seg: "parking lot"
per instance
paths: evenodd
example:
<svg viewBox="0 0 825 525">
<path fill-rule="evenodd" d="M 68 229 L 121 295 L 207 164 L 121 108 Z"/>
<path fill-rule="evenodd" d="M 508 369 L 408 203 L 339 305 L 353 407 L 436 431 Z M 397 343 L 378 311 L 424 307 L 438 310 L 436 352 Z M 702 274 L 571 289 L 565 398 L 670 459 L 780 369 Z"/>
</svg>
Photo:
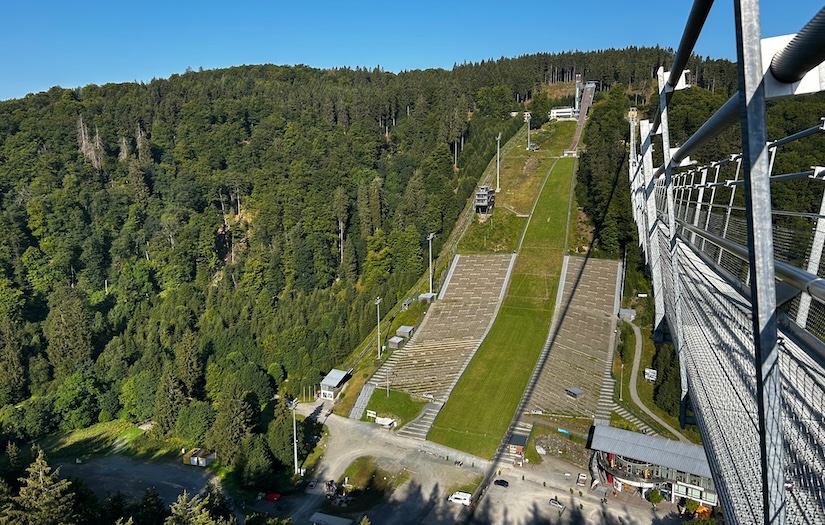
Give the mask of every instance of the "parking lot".
<svg viewBox="0 0 825 525">
<path fill-rule="evenodd" d="M 632 524 L 639 525 L 681 523 L 676 506 L 663 503 L 654 511 L 650 503 L 641 499 L 638 494 L 608 492 L 604 504 L 605 490 L 602 486 L 590 491 L 589 474 L 586 487 L 576 485 L 578 473 L 582 471 L 564 461 L 550 457 L 541 465 L 531 465 L 521 468 L 510 466 L 499 467 L 501 474 L 493 478 L 506 480 L 510 486 L 504 487 L 491 483 L 477 503 L 477 507 L 470 522 L 476 525 L 499 524 L 527 525 L 548 523 L 559 524 Z M 561 513 L 549 503 L 551 499 L 557 499 L 565 508 Z"/>
<path fill-rule="evenodd" d="M 147 488 L 154 487 L 167 505 L 174 503 L 178 496 L 184 491 L 192 495 L 198 494 L 204 491 L 210 479 L 214 478 L 213 472 L 209 469 L 185 465 L 179 459 L 150 462 L 135 460 L 119 455 L 92 458 L 81 463 L 67 463 L 60 465 L 62 476 L 75 476 L 85 481 L 100 499 L 119 491 L 131 499 L 140 499 Z"/>
</svg>

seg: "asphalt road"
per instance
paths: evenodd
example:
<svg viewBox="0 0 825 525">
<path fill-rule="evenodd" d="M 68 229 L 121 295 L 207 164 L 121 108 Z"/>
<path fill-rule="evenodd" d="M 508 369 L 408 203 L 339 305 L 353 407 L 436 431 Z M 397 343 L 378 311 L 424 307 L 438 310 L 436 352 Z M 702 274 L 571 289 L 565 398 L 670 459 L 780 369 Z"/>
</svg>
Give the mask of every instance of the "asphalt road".
<svg viewBox="0 0 825 525">
<path fill-rule="evenodd" d="M 632 525 L 680 523 L 675 506 L 663 503 L 656 512 L 637 494 L 609 494 L 607 503 L 601 503 L 603 492 L 575 486 L 576 475 L 586 470 L 549 456 L 541 465 L 514 466 L 500 465 L 432 443 L 403 438 L 376 425 L 329 414 L 330 404 L 299 404 L 298 413 L 319 419 L 327 426 L 330 436 L 314 477 L 318 478 L 320 484 L 304 493 L 285 496 L 279 503 L 257 502 L 256 509 L 292 519 L 295 525 L 307 525 L 312 514 L 319 510 L 324 501 L 322 480 L 340 478 L 348 466 L 359 457 L 372 455 L 383 469 L 397 474 L 406 468 L 410 477 L 386 501 L 366 513 L 374 525 L 444 525 L 456 523 L 512 525 L 596 523 Z M 184 490 L 193 495 L 201 492 L 213 476 L 208 469 L 183 465 L 179 460 L 145 463 L 114 455 L 89 460 L 81 464 L 61 464 L 61 475 L 81 477 L 101 497 L 119 490 L 130 498 L 140 498 L 147 487 L 154 486 L 167 504 L 172 504 Z M 491 485 L 476 503 L 476 508 L 467 522 L 469 508 L 446 501 L 449 494 L 459 486 L 473 483 L 489 472 L 511 484 L 506 488 Z M 561 517 L 547 502 L 552 497 L 556 497 L 567 506 Z"/>
<path fill-rule="evenodd" d="M 401 438 L 375 425 L 327 414 L 329 407 L 317 404 L 299 404 L 299 412 L 308 416 L 315 415 L 326 424 L 330 434 L 326 452 L 319 465 L 318 479 L 338 479 L 353 460 L 364 455 L 374 456 L 383 468 L 394 472 L 406 467 L 412 478 L 392 494 L 388 501 L 367 513 L 373 524 L 426 525 L 452 524 L 464 519 L 469 509 L 446 501 L 454 486 L 472 481 L 490 471 L 498 478 L 507 480 L 510 484 L 507 488 L 490 485 L 478 501 L 468 523 L 475 525 L 512 525 L 596 523 L 634 525 L 652 524 L 665 525 L 682 522 L 674 505 L 663 503 L 654 511 L 650 503 L 642 499 L 638 493 L 608 494 L 606 503 L 601 503 L 605 489 L 600 487 L 595 490 L 575 485 L 577 473 L 587 470 L 548 455 L 541 465 L 522 466 L 498 465 L 433 443 Z M 304 525 L 316 508 L 314 500 L 308 500 L 289 514 L 297 525 Z M 552 496 L 558 499 L 567 507 L 561 516 L 547 503 Z M 463 461 L 464 467 L 454 466 L 456 460 Z M 320 484 L 314 491 L 320 492 Z"/>
<path fill-rule="evenodd" d="M 500 524 L 526 525 L 541 524 L 611 524 L 635 525 L 650 524 L 662 525 L 682 523 L 675 506 L 663 502 L 655 512 L 650 503 L 644 500 L 636 493 L 615 494 L 608 492 L 606 503 L 602 503 L 605 493 L 604 487 L 597 487 L 594 491 L 589 490 L 589 478 L 586 488 L 575 485 L 577 473 L 587 471 L 556 458 L 549 457 L 540 465 L 530 465 L 523 467 L 503 466 L 497 478 L 509 481 L 509 487 L 500 487 L 491 484 L 479 501 L 470 524 L 475 525 Z M 555 498 L 566 506 L 561 514 L 548 504 L 551 498 Z"/>
</svg>

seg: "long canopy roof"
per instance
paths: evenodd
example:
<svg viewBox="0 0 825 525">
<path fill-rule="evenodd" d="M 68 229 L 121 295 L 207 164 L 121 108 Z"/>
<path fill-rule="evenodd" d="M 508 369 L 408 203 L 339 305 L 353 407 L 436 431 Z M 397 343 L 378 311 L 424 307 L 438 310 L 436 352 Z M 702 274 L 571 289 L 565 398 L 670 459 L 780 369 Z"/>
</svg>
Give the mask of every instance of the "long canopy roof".
<svg viewBox="0 0 825 525">
<path fill-rule="evenodd" d="M 648 463 L 676 469 L 680 471 L 705 477 L 711 478 L 711 472 L 704 449 L 700 446 L 687 444 L 662 438 L 601 425 L 595 425 L 591 448 L 597 450 Z"/>
</svg>

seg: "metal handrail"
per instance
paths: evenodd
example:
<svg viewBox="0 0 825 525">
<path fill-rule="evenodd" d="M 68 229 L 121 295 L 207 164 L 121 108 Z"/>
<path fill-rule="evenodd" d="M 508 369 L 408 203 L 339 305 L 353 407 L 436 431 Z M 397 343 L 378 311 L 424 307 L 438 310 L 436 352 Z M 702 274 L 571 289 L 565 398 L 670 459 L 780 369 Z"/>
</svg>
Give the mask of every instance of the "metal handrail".
<svg viewBox="0 0 825 525">
<path fill-rule="evenodd" d="M 667 85 L 673 88 L 677 85 L 687 63 L 692 53 L 702 28 L 713 4 L 713 0 L 695 0 L 690 12 L 679 46 L 673 60 L 669 76 L 667 80 Z M 654 132 L 658 129 L 660 122 L 660 115 L 657 111 L 651 130 Z"/>
<path fill-rule="evenodd" d="M 771 65 L 771 71 L 777 80 L 784 83 L 793 83 L 800 79 L 812 69 L 825 60 L 825 8 L 822 8 L 815 16 L 797 35 L 794 39 L 775 55 Z M 738 121 L 740 108 L 739 104 L 740 94 L 738 90 L 730 99 L 693 134 L 672 156 L 671 165 L 676 165 L 713 138 L 719 135 Z M 665 166 L 661 165 L 656 170 L 653 177 L 657 177 L 665 172 Z M 654 123 L 660 118 L 658 111 Z"/>
<path fill-rule="evenodd" d="M 806 292 L 820 301 L 825 302 L 825 279 L 789 264 L 779 260 L 774 260 L 775 270 L 778 277 L 798 290 Z M 725 239 L 677 218 L 676 222 L 685 229 L 713 243 L 744 260 L 748 260 L 748 247 Z"/>
<path fill-rule="evenodd" d="M 770 71 L 777 80 L 784 83 L 793 83 L 802 79 L 806 73 L 825 60 L 825 6 L 798 33 L 784 49 L 775 54 L 770 65 Z"/>
</svg>

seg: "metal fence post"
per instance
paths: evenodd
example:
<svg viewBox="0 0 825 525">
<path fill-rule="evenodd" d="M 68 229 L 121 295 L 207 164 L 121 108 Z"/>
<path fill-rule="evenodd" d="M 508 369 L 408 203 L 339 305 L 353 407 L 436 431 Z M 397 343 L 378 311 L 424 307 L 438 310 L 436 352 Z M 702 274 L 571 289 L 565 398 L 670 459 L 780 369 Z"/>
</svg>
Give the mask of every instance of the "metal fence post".
<svg viewBox="0 0 825 525">
<path fill-rule="evenodd" d="M 819 213 L 819 216 L 816 220 L 816 225 L 813 239 L 808 259 L 807 271 L 813 274 L 817 274 L 821 260 L 823 248 L 825 245 L 825 191 L 823 191 Z M 796 319 L 797 324 L 803 328 L 807 327 L 807 322 L 810 309 L 811 297 L 808 293 L 801 293 Z"/>
<path fill-rule="evenodd" d="M 736 185 L 730 185 L 731 192 L 725 217 L 724 226 L 720 237 L 727 239 L 727 233 L 729 226 L 733 203 L 735 198 Z M 734 181 L 738 181 L 742 165 L 742 157 L 740 156 L 736 159 L 737 165 L 734 178 Z M 720 248 L 717 260 L 717 264 L 721 265 L 721 261 L 723 250 Z"/>
<path fill-rule="evenodd" d="M 672 332 L 676 352 L 679 357 L 681 392 L 680 399 L 684 400 L 688 393 L 688 386 L 684 356 L 680 350 L 683 343 L 680 322 L 682 318 L 681 311 L 681 289 L 679 277 L 678 240 L 676 225 L 675 208 L 668 119 L 668 106 L 673 87 L 666 83 L 664 68 L 660 66 L 658 70 L 659 102 L 659 110 L 661 125 L 663 156 L 663 164 L 665 176 L 665 194 L 667 201 L 669 242 L 671 261 L 671 287 L 673 298 L 674 312 L 667 318 L 673 321 Z"/>
<path fill-rule="evenodd" d="M 704 229 L 708 231 L 713 210 L 715 204 L 716 190 L 719 179 L 720 172 L 722 164 L 721 162 L 716 162 L 714 166 L 716 170 L 710 196 Z M 706 242 L 704 238 L 702 240 L 702 251 L 706 253 Z"/>
<path fill-rule="evenodd" d="M 765 524 L 785 524 L 783 447 L 784 441 L 782 422 L 781 377 L 777 333 L 775 271 L 773 248 L 766 113 L 761 50 L 760 14 L 758 0 L 734 0 L 740 98 L 739 103 L 742 139 L 750 276 L 750 282 L 755 353 L 756 393 L 761 464 L 762 510 Z"/>
<path fill-rule="evenodd" d="M 662 324 L 664 317 L 664 297 L 665 291 L 663 286 L 662 275 L 661 256 L 659 248 L 659 224 L 656 206 L 656 186 L 653 177 L 652 144 L 652 138 L 649 120 L 640 120 L 640 132 L 643 142 L 642 150 L 643 156 L 642 171 L 644 175 L 644 181 L 646 201 L 646 234 L 648 247 L 650 251 L 649 265 L 653 279 L 655 316 L 654 325 L 654 333 L 661 334 Z"/>
<path fill-rule="evenodd" d="M 698 226 L 702 209 L 702 203 L 704 198 L 704 194 L 705 186 L 707 182 L 707 177 L 708 167 L 704 167 L 702 170 L 701 180 L 698 192 L 695 214 L 693 220 L 693 225 Z M 694 234 L 691 242 L 695 245 L 695 234 Z"/>
</svg>

